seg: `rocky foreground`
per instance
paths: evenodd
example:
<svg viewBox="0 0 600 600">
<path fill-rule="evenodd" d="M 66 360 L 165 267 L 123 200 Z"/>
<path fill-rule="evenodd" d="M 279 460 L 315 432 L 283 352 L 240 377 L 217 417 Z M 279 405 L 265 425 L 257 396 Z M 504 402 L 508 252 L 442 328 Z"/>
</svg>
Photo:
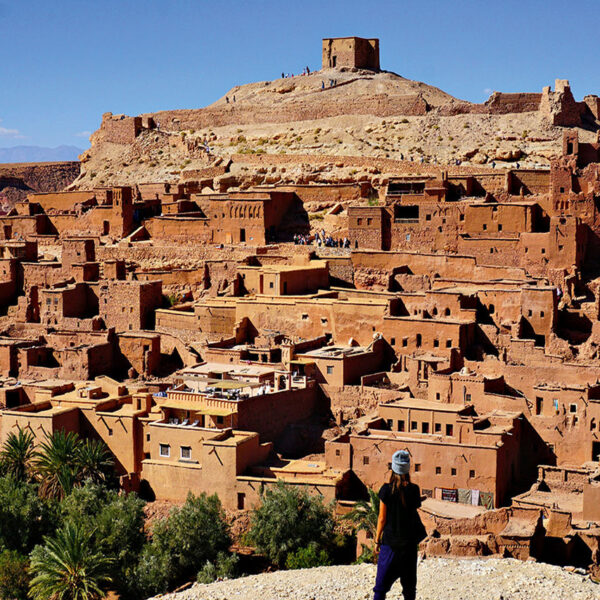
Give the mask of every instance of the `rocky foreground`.
<svg viewBox="0 0 600 600">
<path fill-rule="evenodd" d="M 586 576 L 547 564 L 506 559 L 468 560 L 446 559 L 427 559 L 419 564 L 418 600 L 598 600 L 600 596 L 600 586 Z M 297 571 L 281 571 L 214 583 L 209 585 L 196 585 L 179 593 L 162 596 L 162 600 L 277 600 L 285 598 L 292 600 L 360 600 L 371 598 L 375 577 L 375 567 L 370 565 L 324 567 Z M 402 599 L 401 587 L 398 582 L 387 596 L 391 600 Z"/>
</svg>

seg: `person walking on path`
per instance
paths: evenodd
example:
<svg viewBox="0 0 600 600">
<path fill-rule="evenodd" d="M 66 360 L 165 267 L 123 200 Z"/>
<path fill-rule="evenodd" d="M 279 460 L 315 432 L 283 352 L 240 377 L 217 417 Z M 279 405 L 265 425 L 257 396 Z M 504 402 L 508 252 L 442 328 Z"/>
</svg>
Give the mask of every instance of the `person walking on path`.
<svg viewBox="0 0 600 600">
<path fill-rule="evenodd" d="M 401 579 L 404 600 L 416 600 L 418 545 L 427 535 L 417 510 L 421 505 L 420 487 L 410 482 L 410 456 L 407 450 L 398 450 L 392 457 L 389 483 L 384 484 L 379 491 L 380 504 L 376 535 L 377 574 L 374 590 L 374 600 L 385 600 L 387 594 L 396 580 Z"/>
</svg>

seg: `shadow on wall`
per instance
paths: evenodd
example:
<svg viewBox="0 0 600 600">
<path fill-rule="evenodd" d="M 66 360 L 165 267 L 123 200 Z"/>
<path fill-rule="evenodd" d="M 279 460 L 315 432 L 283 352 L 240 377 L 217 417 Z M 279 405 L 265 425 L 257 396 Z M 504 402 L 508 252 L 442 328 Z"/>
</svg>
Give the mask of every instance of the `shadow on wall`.
<svg viewBox="0 0 600 600">
<path fill-rule="evenodd" d="M 279 226 L 276 230 L 270 230 L 268 233 L 269 237 L 268 241 L 289 242 L 293 241 L 294 235 L 308 235 L 310 232 L 310 223 L 308 214 L 305 209 L 303 203 L 297 195 L 294 195 L 294 198 L 288 210 L 284 216 Z M 314 225 L 318 227 L 318 222 Z"/>
</svg>

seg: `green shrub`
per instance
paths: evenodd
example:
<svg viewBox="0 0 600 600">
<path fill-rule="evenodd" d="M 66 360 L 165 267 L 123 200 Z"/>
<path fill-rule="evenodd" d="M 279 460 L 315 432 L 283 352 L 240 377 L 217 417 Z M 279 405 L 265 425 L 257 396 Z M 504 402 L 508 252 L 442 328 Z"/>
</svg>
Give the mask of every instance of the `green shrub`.
<svg viewBox="0 0 600 600">
<path fill-rule="evenodd" d="M 109 490 L 99 485 L 89 482 L 82 487 L 76 489 L 59 505 L 63 522 L 73 524 L 90 536 L 93 551 L 98 553 L 112 560 L 114 565 L 111 574 L 115 588 L 124 597 L 128 597 L 131 586 L 131 575 L 137 563 L 146 539 L 144 531 L 144 502 L 134 494 L 120 494 L 114 490 Z"/>
<path fill-rule="evenodd" d="M 322 548 L 320 550 L 317 544 L 312 543 L 306 547 L 297 549 L 297 551 L 289 553 L 286 559 L 285 565 L 287 569 L 298 569 L 311 568 L 321 566 L 330 566 L 332 562 L 327 551 Z"/>
<path fill-rule="evenodd" d="M 26 600 L 28 596 L 29 583 L 30 579 L 29 572 L 29 562 L 26 557 L 14 551 L 5 551 L 0 554 L 0 600 Z"/>
<path fill-rule="evenodd" d="M 198 573 L 197 578 L 198 583 L 208 584 L 217 580 L 232 579 L 238 576 L 238 569 L 239 557 L 236 553 L 229 555 L 221 551 L 214 562 L 208 560 Z"/>
<path fill-rule="evenodd" d="M 334 526 L 331 507 L 323 504 L 322 498 L 310 496 L 307 492 L 296 487 L 289 487 L 279 480 L 276 485 L 262 494 L 262 502 L 251 514 L 250 538 L 256 546 L 258 550 L 278 566 L 284 565 L 288 555 L 312 543 L 320 547 L 325 547 L 333 532 Z"/>
<path fill-rule="evenodd" d="M 43 536 L 53 532 L 56 519 L 56 505 L 51 501 L 45 501 L 39 497 L 37 486 L 32 484 L 17 481 L 9 477 L 1 477 L 0 482 L 0 549 L 15 550 L 23 554 L 28 554 L 36 544 L 41 543 Z"/>
<path fill-rule="evenodd" d="M 222 507 L 217 495 L 208 496 L 204 493 L 197 497 L 190 493 L 184 505 L 171 510 L 169 517 L 158 522 L 153 529 L 151 541 L 146 545 L 133 575 L 139 596 L 144 597 L 166 592 L 170 588 L 194 577 L 205 563 L 221 552 L 226 552 L 230 544 L 229 530 Z"/>
</svg>

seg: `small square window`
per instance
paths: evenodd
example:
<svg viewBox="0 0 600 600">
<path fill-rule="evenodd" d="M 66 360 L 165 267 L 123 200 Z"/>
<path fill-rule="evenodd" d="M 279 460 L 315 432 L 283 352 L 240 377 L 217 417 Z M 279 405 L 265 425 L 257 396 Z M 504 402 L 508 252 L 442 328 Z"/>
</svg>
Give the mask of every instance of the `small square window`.
<svg viewBox="0 0 600 600">
<path fill-rule="evenodd" d="M 577 411 L 577 404 L 571 403 L 569 409 L 571 414 L 572 413 L 576 413 Z"/>
<path fill-rule="evenodd" d="M 467 402 L 471 402 L 471 394 L 469 393 L 467 393 L 465 397 L 465 401 Z"/>
<path fill-rule="evenodd" d="M 217 416 L 217 417 L 216 421 L 218 425 L 222 425 L 224 422 L 224 417 L 222 416 Z"/>
<path fill-rule="evenodd" d="M 367 224 L 369 227 L 372 223 L 372 218 L 367 218 Z"/>
<path fill-rule="evenodd" d="M 402 346 L 405 347 L 407 347 L 408 343 L 408 338 L 403 338 L 402 342 Z"/>
<path fill-rule="evenodd" d="M 544 311 L 540 311 L 540 316 L 542 319 L 545 315 Z"/>
<path fill-rule="evenodd" d="M 435 348 L 439 347 L 439 341 L 438 339 L 434 339 L 433 344 L 433 345 Z"/>
<path fill-rule="evenodd" d="M 415 472 L 419 472 L 421 469 L 421 465 L 420 463 L 416 463 L 415 466 Z"/>
<path fill-rule="evenodd" d="M 301 317 L 303 321 L 304 320 L 308 320 L 309 316 L 307 313 L 303 313 Z"/>
<path fill-rule="evenodd" d="M 170 457 L 170 445 L 166 444 L 160 444 L 159 447 L 159 455 L 162 457 Z"/>
<path fill-rule="evenodd" d="M 438 392 L 436 392 L 436 400 L 438 400 L 439 401 L 441 397 L 440 393 Z"/>
<path fill-rule="evenodd" d="M 396 341 L 394 337 L 393 336 L 390 340 L 390 344 L 391 346 L 395 346 L 396 345 Z"/>
<path fill-rule="evenodd" d="M 269 282 L 269 288 L 272 289 L 274 288 L 274 282 L 270 281 L 272 282 Z"/>
<path fill-rule="evenodd" d="M 336 453 L 335 453 L 337 457 L 341 456 L 341 451 L 340 449 L 336 449 Z"/>
<path fill-rule="evenodd" d="M 547 249 L 543 248 L 541 250 L 541 254 L 545 254 L 546 250 Z"/>
<path fill-rule="evenodd" d="M 357 218 L 357 225 L 360 226 L 362 225 L 362 218 Z"/>
<path fill-rule="evenodd" d="M 181 459 L 186 460 L 190 460 L 192 456 L 192 451 L 191 447 L 187 446 L 181 446 L 180 451 L 180 455 Z"/>
<path fill-rule="evenodd" d="M 148 434 L 150 433 L 146 434 L 146 441 L 149 442 L 151 438 L 150 439 L 150 434 Z"/>
<path fill-rule="evenodd" d="M 528 310 L 528 316 L 531 317 L 532 317 L 532 310 Z"/>
<path fill-rule="evenodd" d="M 429 432 L 429 423 L 425 422 L 423 422 L 422 425 L 422 433 L 424 434 L 428 434 Z"/>
<path fill-rule="evenodd" d="M 329 375 L 333 374 L 334 370 L 334 367 L 330 365 L 331 366 L 327 366 L 327 374 Z"/>
<path fill-rule="evenodd" d="M 368 465 L 369 463 L 369 457 L 367 456 L 363 456 L 363 465 Z"/>
<path fill-rule="evenodd" d="M 453 425 L 451 424 L 446 424 L 446 435 L 449 436 L 453 436 Z"/>
<path fill-rule="evenodd" d="M 441 433 L 442 428 L 440 423 L 435 423 L 434 425 L 434 429 L 435 433 Z"/>
<path fill-rule="evenodd" d="M 461 213 L 459 217 L 460 222 L 461 221 L 464 221 L 465 220 L 465 216 L 464 213 Z"/>
<path fill-rule="evenodd" d="M 405 430 L 405 421 L 403 420 L 399 420 L 398 423 L 398 431 L 400 432 L 404 432 Z"/>
<path fill-rule="evenodd" d="M 456 476 L 457 472 L 456 468 L 451 468 L 451 474 L 452 476 Z"/>
<path fill-rule="evenodd" d="M 560 187 L 560 193 L 564 193 L 565 189 L 564 187 Z"/>
<path fill-rule="evenodd" d="M 474 469 L 469 471 L 469 476 L 470 478 L 474 478 L 476 474 Z"/>
<path fill-rule="evenodd" d="M 442 471 L 441 467 L 440 466 L 436 466 L 435 471 L 436 475 L 440 475 Z"/>
<path fill-rule="evenodd" d="M 426 221 L 431 221 L 431 214 L 427 214 L 426 217 Z"/>
<path fill-rule="evenodd" d="M 452 341 L 453 340 L 449 339 L 447 340 L 446 341 L 446 348 L 451 348 L 452 346 Z"/>
<path fill-rule="evenodd" d="M 417 431 L 418 429 L 418 425 L 417 421 L 412 421 L 411 424 L 411 431 Z"/>
<path fill-rule="evenodd" d="M 487 230 L 487 224 L 483 224 L 483 229 L 484 231 Z"/>
</svg>

